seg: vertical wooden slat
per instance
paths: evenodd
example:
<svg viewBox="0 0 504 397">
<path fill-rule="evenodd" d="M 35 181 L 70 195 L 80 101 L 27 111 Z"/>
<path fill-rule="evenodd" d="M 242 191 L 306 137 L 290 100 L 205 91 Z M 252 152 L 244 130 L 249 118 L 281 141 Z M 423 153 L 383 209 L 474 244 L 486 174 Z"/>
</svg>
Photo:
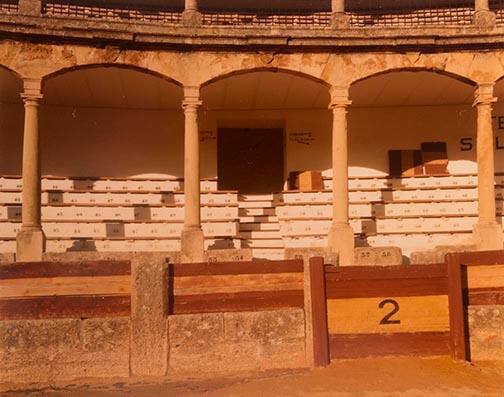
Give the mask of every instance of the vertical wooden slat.
<svg viewBox="0 0 504 397">
<path fill-rule="evenodd" d="M 469 356 L 468 356 L 466 344 L 467 337 L 466 328 L 464 317 L 463 296 L 461 266 L 458 254 L 448 254 L 446 257 L 448 277 L 448 285 L 449 307 L 450 316 L 451 350 L 453 359 L 459 361 L 467 361 Z"/>
<path fill-rule="evenodd" d="M 324 259 L 320 257 L 310 258 L 309 262 L 311 305 L 311 311 L 313 346 L 314 366 L 319 367 L 327 366 L 330 362 L 329 347 L 329 340 L 327 318 L 327 308 L 325 288 Z"/>
</svg>

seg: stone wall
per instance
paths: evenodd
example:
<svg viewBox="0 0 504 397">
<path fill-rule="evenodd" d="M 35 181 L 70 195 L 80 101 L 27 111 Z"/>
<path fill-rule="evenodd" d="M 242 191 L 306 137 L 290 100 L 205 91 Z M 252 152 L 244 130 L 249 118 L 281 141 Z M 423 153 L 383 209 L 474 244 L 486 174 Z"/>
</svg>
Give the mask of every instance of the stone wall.
<svg viewBox="0 0 504 397">
<path fill-rule="evenodd" d="M 123 317 L 110 318 L 35 320 L 0 321 L 0 390 L 35 384 L 51 384 L 83 378 L 112 377 L 129 377 L 130 319 Z"/>
<path fill-rule="evenodd" d="M 496 360 L 504 360 L 504 305 L 482 305 L 480 306 L 469 306 L 468 311 L 468 325 L 471 355 L 471 359 L 475 361 Z"/>
<path fill-rule="evenodd" d="M 176 315 L 169 317 L 169 331 L 170 347 L 169 370 L 178 373 L 229 372 L 251 370 L 259 370 L 275 368 L 295 368 L 306 367 L 304 313 L 303 309 L 286 309 L 269 311 Z"/>
</svg>

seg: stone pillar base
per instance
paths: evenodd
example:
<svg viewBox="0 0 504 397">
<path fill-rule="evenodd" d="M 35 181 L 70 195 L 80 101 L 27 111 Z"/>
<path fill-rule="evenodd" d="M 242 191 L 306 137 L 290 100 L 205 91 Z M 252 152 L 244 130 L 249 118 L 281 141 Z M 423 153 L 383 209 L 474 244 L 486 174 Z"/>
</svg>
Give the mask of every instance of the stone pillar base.
<svg viewBox="0 0 504 397">
<path fill-rule="evenodd" d="M 479 10 L 474 13 L 473 20 L 473 24 L 477 26 L 477 27 L 486 28 L 493 28 L 496 24 L 496 16 L 494 12 L 489 10 Z"/>
<path fill-rule="evenodd" d="M 21 229 L 18 233 L 16 239 L 17 244 L 16 251 L 16 261 L 21 262 L 37 262 L 42 261 L 43 252 L 45 251 L 45 244 L 46 240 L 44 232 L 40 229 Z"/>
<path fill-rule="evenodd" d="M 202 15 L 199 11 L 191 10 L 185 10 L 182 14 L 182 21 L 184 26 L 198 26 L 202 25 Z"/>
<path fill-rule="evenodd" d="M 479 250 L 502 250 L 504 242 L 503 237 L 503 229 L 501 225 L 496 222 L 484 223 L 477 222 L 473 229 L 473 239 L 475 244 Z"/>
<path fill-rule="evenodd" d="M 181 263 L 193 263 L 204 262 L 204 235 L 202 229 L 186 229 L 182 231 L 181 238 Z"/>
<path fill-rule="evenodd" d="M 354 261 L 354 246 L 355 248 L 354 231 L 349 225 L 332 225 L 328 237 L 328 249 L 331 254 L 338 254 L 338 264 L 341 266 L 345 266 L 352 265 Z"/>
<path fill-rule="evenodd" d="M 19 4 L 19 12 L 21 15 L 40 16 L 42 11 L 42 1 L 40 0 L 20 0 L 18 4 Z"/>
<path fill-rule="evenodd" d="M 336 12 L 331 14 L 331 25 L 333 29 L 339 29 L 348 28 L 350 24 L 350 20 L 349 16 L 344 13 L 338 12 Z"/>
</svg>

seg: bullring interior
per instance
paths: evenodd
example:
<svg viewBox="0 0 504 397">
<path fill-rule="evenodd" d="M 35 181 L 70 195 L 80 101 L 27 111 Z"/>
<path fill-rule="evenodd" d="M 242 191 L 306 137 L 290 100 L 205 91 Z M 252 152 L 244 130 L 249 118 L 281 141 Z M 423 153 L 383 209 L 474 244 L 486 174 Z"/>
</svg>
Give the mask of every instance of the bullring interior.
<svg viewBox="0 0 504 397">
<path fill-rule="evenodd" d="M 396 70 L 355 82 L 350 88 L 349 127 L 349 164 L 352 224 L 361 245 L 398 245 L 406 253 L 466 239 L 477 217 L 475 186 L 462 190 L 453 187 L 470 184 L 477 171 L 475 160 L 475 112 L 472 107 L 474 86 L 462 79 L 425 70 Z M 176 82 L 144 70 L 106 65 L 93 65 L 64 71 L 45 79 L 45 97 L 40 113 L 42 173 L 47 179 L 45 189 L 51 201 L 44 204 L 43 214 L 49 249 L 57 251 L 72 249 L 108 249 L 122 250 L 142 233 L 124 226 L 131 220 L 152 229 L 155 198 L 136 204 L 133 220 L 125 207 L 119 204 L 115 214 L 93 214 L 99 207 L 90 206 L 86 194 L 73 204 L 57 198 L 63 191 L 80 190 L 88 183 L 105 178 L 108 182 L 103 190 L 114 191 L 129 190 L 128 184 L 134 180 L 176 180 L 183 177 L 183 112 L 181 108 L 183 90 Z M 200 118 L 201 176 L 208 191 L 238 191 L 228 204 L 239 205 L 227 212 L 208 216 L 209 228 L 220 228 L 207 246 L 252 247 L 256 257 L 280 258 L 284 247 L 323 246 L 330 222 L 330 203 L 323 198 L 311 197 L 312 202 L 297 206 L 301 193 L 288 192 L 289 172 L 303 170 L 320 170 L 325 178 L 324 189 L 330 189 L 331 161 L 331 118 L 328 86 L 309 77 L 280 70 L 253 70 L 222 77 L 205 85 L 201 92 L 203 107 Z M 1 115 L 0 174 L 8 178 L 21 175 L 23 119 L 23 106 L 20 98 L 21 78 L 3 68 L 0 75 Z M 394 182 L 394 192 L 383 191 L 379 186 L 389 174 L 389 150 L 418 150 L 423 142 L 446 142 L 448 154 L 448 174 L 433 178 L 404 178 Z M 20 216 L 13 193 L 3 192 L 1 231 L 2 251 L 12 250 Z M 498 82 L 495 93 L 499 101 L 494 108 L 494 127 L 496 131 L 496 172 L 504 173 L 502 122 L 504 83 Z M 412 205 L 401 197 L 404 188 L 427 182 L 437 188 L 412 210 L 418 214 L 409 215 L 403 212 Z M 154 242 L 144 241 L 145 249 L 177 248 L 177 231 Z M 241 136 L 239 156 L 230 159 L 222 153 L 232 145 L 233 131 Z M 254 133 L 269 135 L 270 159 L 264 149 L 254 147 Z M 103 234 L 82 230 L 92 222 L 106 223 Z M 465 200 L 462 208 L 450 202 L 433 204 L 444 197 L 449 191 L 454 201 Z M 440 217 L 453 217 L 454 225 L 448 229 L 439 225 Z M 283 175 L 283 187 L 270 180 L 275 171 Z M 314 220 L 310 231 L 302 231 L 302 221 Z M 148 192 L 151 188 L 132 186 L 133 190 Z M 228 181 L 231 170 L 238 182 Z M 502 201 L 498 201 L 499 218 L 502 214 Z M 246 155 L 243 168 L 235 168 Z M 404 229 L 397 222 L 410 222 Z M 58 186 L 69 180 L 70 186 Z M 104 247 L 92 242 L 96 238 Z M 369 185 L 359 192 L 361 184 Z"/>
</svg>

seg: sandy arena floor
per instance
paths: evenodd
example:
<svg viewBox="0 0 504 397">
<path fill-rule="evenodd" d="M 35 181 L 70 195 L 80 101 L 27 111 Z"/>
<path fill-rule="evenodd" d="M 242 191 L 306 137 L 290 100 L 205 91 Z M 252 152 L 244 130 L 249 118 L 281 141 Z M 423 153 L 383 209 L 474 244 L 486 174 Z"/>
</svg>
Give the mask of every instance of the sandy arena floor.
<svg viewBox="0 0 504 397">
<path fill-rule="evenodd" d="M 480 396 L 491 397 L 495 396 L 504 397 L 504 364 L 482 363 L 475 365 L 453 363 L 449 358 L 423 359 L 403 358 L 405 359 L 380 359 L 352 360 L 335 363 L 328 368 L 311 371 L 304 370 L 278 371 L 250 374 L 234 377 L 226 377 L 207 379 L 173 380 L 160 383 L 116 383 L 112 385 L 75 385 L 63 389 L 5 393 L 1 396 L 17 397 L 22 396 L 116 397 L 123 396 L 145 397 L 180 396 L 259 396 L 264 397 L 297 396 L 320 397 L 332 396 L 339 397 L 383 397 L 387 396 L 400 397 L 465 397 Z"/>
</svg>

